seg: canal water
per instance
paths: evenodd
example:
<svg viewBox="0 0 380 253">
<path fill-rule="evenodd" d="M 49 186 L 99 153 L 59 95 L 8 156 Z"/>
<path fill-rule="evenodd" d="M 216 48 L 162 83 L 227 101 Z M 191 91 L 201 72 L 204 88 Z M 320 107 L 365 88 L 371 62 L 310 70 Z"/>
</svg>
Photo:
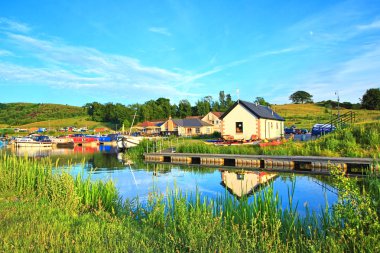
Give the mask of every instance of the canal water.
<svg viewBox="0 0 380 253">
<path fill-rule="evenodd" d="M 228 169 L 221 167 L 212 168 L 208 167 L 181 166 L 168 164 L 161 164 L 131 163 L 122 153 L 118 153 L 116 148 L 108 146 L 100 146 L 96 147 L 76 147 L 72 149 L 33 148 L 23 149 L 7 149 L 3 148 L 1 152 L 11 153 L 21 156 L 29 156 L 39 158 L 50 156 L 59 166 L 58 170 L 65 170 L 74 176 L 81 172 L 84 177 L 91 176 L 91 180 L 113 180 L 123 200 L 138 198 L 142 202 L 147 201 L 150 193 L 155 192 L 165 194 L 176 189 L 189 194 L 197 192 L 208 199 L 227 195 L 234 196 L 238 199 L 246 195 L 249 201 L 253 200 L 255 195 L 266 189 L 271 185 L 282 201 L 283 208 L 287 207 L 289 202 L 289 193 L 293 192 L 293 205 L 297 207 L 300 214 L 305 214 L 306 206 L 309 210 L 318 212 L 328 204 L 330 206 L 337 201 L 337 192 L 331 185 L 327 176 L 280 173 L 273 173 L 235 169 Z M 72 165 L 67 169 L 68 163 Z"/>
</svg>

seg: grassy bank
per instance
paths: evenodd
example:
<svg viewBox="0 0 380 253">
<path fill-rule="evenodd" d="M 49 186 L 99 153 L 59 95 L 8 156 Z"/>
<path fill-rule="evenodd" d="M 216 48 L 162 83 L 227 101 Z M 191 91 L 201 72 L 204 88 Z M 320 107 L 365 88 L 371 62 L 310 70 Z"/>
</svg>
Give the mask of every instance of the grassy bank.
<svg viewBox="0 0 380 253">
<path fill-rule="evenodd" d="M 285 104 L 283 105 L 273 105 L 272 108 L 280 115 L 285 118 L 285 125 L 288 126 L 296 125 L 299 128 L 304 128 L 311 129 L 314 124 L 319 123 L 328 123 L 331 119 L 331 115 L 337 115 L 339 110 L 327 108 L 316 104 Z M 355 112 L 356 117 L 355 121 L 358 122 L 365 123 L 378 121 L 380 118 L 380 111 L 378 110 L 352 109 L 354 110 L 349 109 L 341 108 L 339 113 L 342 114 L 351 111 Z"/>
<path fill-rule="evenodd" d="M 260 148 L 259 146 L 242 145 L 240 146 L 220 146 L 208 145 L 200 142 L 192 143 L 180 143 L 177 147 L 177 152 L 182 153 L 205 153 L 228 154 L 254 154 L 277 155 L 303 155 L 322 156 L 345 157 L 379 157 L 380 153 L 380 123 L 376 122 L 377 123 L 370 123 L 354 125 L 347 128 L 337 130 L 335 132 L 322 137 L 314 141 L 302 142 L 297 142 L 289 141 L 279 146 L 272 146 Z"/>
<path fill-rule="evenodd" d="M 246 199 L 238 200 L 228 196 L 212 200 L 203 200 L 198 196 L 186 197 L 179 191 L 172 192 L 167 198 L 153 193 L 145 206 L 139 205 L 137 200 L 121 203 L 116 190 L 112 183 L 90 182 L 79 177 L 75 179 L 66 173 L 58 174 L 51 172 L 53 164 L 48 160 L 39 161 L 7 156 L 2 156 L 0 163 L 0 252 L 26 251 L 141 252 L 284 252 L 360 251 L 378 252 L 380 248 L 379 197 L 380 182 L 378 178 L 367 178 L 365 182 L 366 188 L 359 188 L 356 181 L 345 177 L 337 170 L 333 180 L 335 185 L 339 190 L 339 202 L 330 209 L 323 210 L 319 215 L 311 214 L 301 218 L 294 209 L 282 210 L 280 200 L 271 187 L 261 195 L 257 195 L 250 205 Z"/>
</svg>

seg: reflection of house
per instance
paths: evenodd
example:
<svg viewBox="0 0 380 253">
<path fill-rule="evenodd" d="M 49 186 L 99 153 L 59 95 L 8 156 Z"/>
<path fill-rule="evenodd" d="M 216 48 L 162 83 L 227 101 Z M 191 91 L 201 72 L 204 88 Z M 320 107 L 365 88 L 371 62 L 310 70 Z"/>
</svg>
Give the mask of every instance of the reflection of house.
<svg viewBox="0 0 380 253">
<path fill-rule="evenodd" d="M 170 116 L 169 120 L 168 120 L 161 125 L 161 134 L 166 135 L 192 136 L 206 134 L 212 134 L 213 132 L 213 125 L 203 121 L 198 118 L 173 119 L 172 120 Z"/>
<path fill-rule="evenodd" d="M 137 129 L 145 135 L 159 135 L 161 131 L 161 125 L 164 123 L 161 121 L 146 121 L 141 123 L 140 123 L 135 127 L 133 127 Z"/>
<path fill-rule="evenodd" d="M 240 100 L 239 100 L 232 106 L 221 116 L 222 120 L 222 135 L 229 135 L 238 140 L 262 139 L 272 139 L 281 137 L 284 133 L 284 119 L 268 107 Z"/>
<path fill-rule="evenodd" d="M 222 180 L 221 184 L 226 187 L 229 192 L 234 195 L 240 198 L 240 197 L 252 194 L 256 188 L 260 185 L 265 183 L 276 176 L 278 174 L 272 173 L 248 171 L 241 172 L 243 173 L 228 171 L 221 171 L 221 176 Z"/>
<path fill-rule="evenodd" d="M 204 121 L 208 123 L 213 125 L 214 127 L 214 132 L 221 132 L 221 121 L 222 123 L 221 117 L 223 113 L 221 112 L 209 112 L 209 113 L 205 115 L 202 119 Z"/>
</svg>

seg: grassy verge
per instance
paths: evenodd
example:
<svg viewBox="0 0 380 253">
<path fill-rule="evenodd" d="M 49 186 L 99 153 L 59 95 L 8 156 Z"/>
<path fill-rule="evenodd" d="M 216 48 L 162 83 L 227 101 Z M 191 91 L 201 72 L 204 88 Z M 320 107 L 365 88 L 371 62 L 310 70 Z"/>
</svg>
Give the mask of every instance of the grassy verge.
<svg viewBox="0 0 380 253">
<path fill-rule="evenodd" d="M 179 191 L 174 191 L 166 197 L 152 194 L 147 204 L 143 206 L 136 201 L 120 202 L 115 188 L 111 182 L 104 183 L 74 178 L 65 173 L 59 174 L 51 173 L 53 164 L 48 160 L 39 161 L 7 156 L 2 156 L 0 163 L 0 252 L 30 251 L 133 252 L 297 252 L 320 252 L 325 251 L 342 252 L 346 251 L 351 252 L 359 251 L 378 252 L 380 248 L 379 195 L 380 180 L 375 177 L 366 179 L 365 183 L 367 187 L 359 188 L 356 181 L 345 177 L 338 170 L 334 176 L 334 182 L 339 191 L 339 202 L 331 208 L 327 208 L 319 214 L 311 214 L 301 218 L 293 208 L 281 209 L 281 201 L 271 187 L 256 196 L 252 204 L 245 199 L 237 200 L 227 195 L 213 200 L 201 199 L 199 194 L 192 196 L 185 196 Z"/>
<path fill-rule="evenodd" d="M 177 145 L 177 152 L 182 153 L 205 153 L 228 154 L 254 154 L 277 155 L 301 155 L 347 157 L 379 157 L 380 151 L 380 123 L 376 122 L 377 123 L 370 123 L 355 125 L 344 129 L 340 129 L 330 134 L 313 141 L 303 142 L 297 142 L 289 141 L 279 146 L 271 146 L 261 148 L 257 146 L 241 145 L 243 146 L 219 146 L 209 145 L 199 142 L 190 143 L 190 142 L 181 143 Z"/>
</svg>

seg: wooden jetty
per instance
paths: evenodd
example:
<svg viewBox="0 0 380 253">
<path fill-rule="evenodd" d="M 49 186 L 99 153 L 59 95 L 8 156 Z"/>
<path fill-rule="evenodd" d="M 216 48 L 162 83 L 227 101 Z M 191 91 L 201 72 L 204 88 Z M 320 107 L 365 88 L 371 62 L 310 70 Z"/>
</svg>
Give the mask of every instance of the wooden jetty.
<svg viewBox="0 0 380 253">
<path fill-rule="evenodd" d="M 348 174 L 360 174 L 368 172 L 373 169 L 375 160 L 371 158 L 358 158 L 336 157 L 304 156 L 281 156 L 259 155 L 245 155 L 223 154 L 209 154 L 187 153 L 179 153 L 164 152 L 160 153 L 144 153 L 145 161 L 148 162 L 156 162 L 178 164 L 199 165 L 210 166 L 243 168 L 260 169 L 272 171 L 303 172 L 309 172 L 317 174 L 329 174 L 332 167 L 337 167 L 343 168 Z"/>
</svg>

